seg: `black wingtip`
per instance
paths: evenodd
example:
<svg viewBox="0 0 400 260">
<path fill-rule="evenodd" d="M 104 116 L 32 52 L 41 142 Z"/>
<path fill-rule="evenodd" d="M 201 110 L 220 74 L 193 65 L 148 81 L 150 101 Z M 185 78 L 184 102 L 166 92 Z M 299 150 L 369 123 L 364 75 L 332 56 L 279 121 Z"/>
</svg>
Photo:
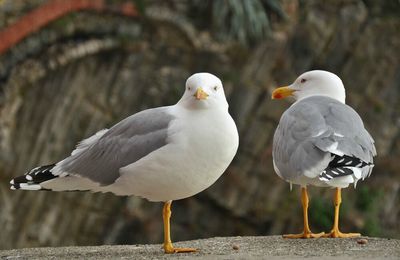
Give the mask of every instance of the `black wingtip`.
<svg viewBox="0 0 400 260">
<path fill-rule="evenodd" d="M 341 156 L 335 154 L 331 154 L 332 158 L 328 166 L 319 176 L 319 180 L 324 181 L 329 181 L 334 178 L 346 176 L 351 175 L 354 173 L 352 169 L 353 168 L 357 168 L 361 169 L 364 167 L 369 166 L 373 166 L 373 163 L 363 161 L 357 157 L 345 155 Z"/>
<path fill-rule="evenodd" d="M 24 175 L 15 178 L 10 181 L 10 189 L 14 190 L 23 189 L 25 189 L 21 186 L 27 186 L 24 184 L 31 185 L 36 185 L 41 183 L 58 177 L 59 176 L 53 175 L 51 171 L 55 165 L 56 164 L 51 164 L 49 165 L 48 165 L 37 167 L 31 170 Z"/>
</svg>

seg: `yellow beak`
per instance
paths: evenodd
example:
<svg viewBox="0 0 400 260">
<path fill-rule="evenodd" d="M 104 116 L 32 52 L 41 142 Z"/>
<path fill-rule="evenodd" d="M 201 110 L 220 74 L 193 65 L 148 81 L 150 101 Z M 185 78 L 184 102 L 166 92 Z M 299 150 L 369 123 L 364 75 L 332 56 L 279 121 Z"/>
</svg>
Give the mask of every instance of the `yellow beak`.
<svg viewBox="0 0 400 260">
<path fill-rule="evenodd" d="M 292 95 L 295 90 L 292 89 L 286 86 L 284 87 L 280 87 L 274 90 L 271 97 L 273 99 L 281 99 Z"/>
<path fill-rule="evenodd" d="M 206 100 L 209 95 L 200 87 L 198 88 L 197 89 L 195 93 L 194 96 L 197 100 Z"/>
</svg>

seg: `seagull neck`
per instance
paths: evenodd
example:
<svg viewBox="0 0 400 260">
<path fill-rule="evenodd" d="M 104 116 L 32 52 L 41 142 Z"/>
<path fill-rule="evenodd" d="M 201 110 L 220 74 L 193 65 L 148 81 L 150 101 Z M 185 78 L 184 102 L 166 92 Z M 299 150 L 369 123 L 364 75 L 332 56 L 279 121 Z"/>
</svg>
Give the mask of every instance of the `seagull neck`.
<svg viewBox="0 0 400 260">
<path fill-rule="evenodd" d="M 227 101 L 225 104 L 205 103 L 200 103 L 202 101 L 199 101 L 199 103 L 186 102 L 178 102 L 176 105 L 177 107 L 182 108 L 188 111 L 194 111 L 192 112 L 199 111 L 228 111 L 228 106 L 229 108 Z"/>
<path fill-rule="evenodd" d="M 320 96 L 327 97 L 334 99 L 344 104 L 345 104 L 345 96 L 334 95 L 333 97 L 333 95 L 323 94 L 314 94 L 312 95 L 302 96 L 297 98 L 295 103 L 297 103 L 297 102 L 308 98 Z"/>
</svg>

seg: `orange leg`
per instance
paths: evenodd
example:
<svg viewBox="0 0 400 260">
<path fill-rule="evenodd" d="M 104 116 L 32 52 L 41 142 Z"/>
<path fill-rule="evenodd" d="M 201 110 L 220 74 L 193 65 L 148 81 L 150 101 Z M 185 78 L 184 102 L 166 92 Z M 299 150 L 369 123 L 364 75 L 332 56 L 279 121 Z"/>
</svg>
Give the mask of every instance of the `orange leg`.
<svg viewBox="0 0 400 260">
<path fill-rule="evenodd" d="M 303 213 L 304 229 L 302 233 L 298 234 L 289 234 L 283 235 L 283 238 L 318 238 L 324 235 L 324 232 L 316 234 L 312 233 L 309 227 L 308 218 L 308 210 L 309 200 L 306 187 L 302 187 L 301 190 L 301 196 L 303 209 Z"/>
<path fill-rule="evenodd" d="M 173 202 L 169 201 L 164 203 L 163 212 L 164 232 L 164 242 L 163 246 L 165 253 L 171 254 L 174 253 L 181 253 L 196 252 L 197 250 L 193 248 L 174 248 L 171 241 L 170 234 L 170 225 L 171 209 L 171 205 L 172 203 Z"/>
<path fill-rule="evenodd" d="M 333 228 L 332 228 L 331 232 L 323 236 L 325 237 L 338 238 L 347 238 L 358 237 L 362 235 L 359 233 L 341 233 L 339 230 L 339 212 L 341 201 L 341 188 L 336 188 L 336 190 L 334 198 L 335 212 Z"/>
</svg>

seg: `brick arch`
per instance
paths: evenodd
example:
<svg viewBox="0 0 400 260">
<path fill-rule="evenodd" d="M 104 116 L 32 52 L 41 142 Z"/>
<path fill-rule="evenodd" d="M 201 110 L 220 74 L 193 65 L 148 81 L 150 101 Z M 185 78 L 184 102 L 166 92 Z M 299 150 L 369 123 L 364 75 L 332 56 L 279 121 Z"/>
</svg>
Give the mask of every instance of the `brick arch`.
<svg viewBox="0 0 400 260">
<path fill-rule="evenodd" d="M 133 17 L 139 16 L 138 12 L 134 4 L 129 1 L 117 6 L 110 6 L 106 4 L 104 0 L 71 0 L 67 1 L 63 0 L 51 0 L 46 3 L 36 8 L 25 15 L 12 24 L 7 27 L 0 32 L 0 55 L 5 52 L 19 42 L 29 35 L 39 30 L 43 27 L 51 22 L 60 18 L 72 12 L 84 10 L 89 10 L 97 12 L 111 12 L 126 16 Z"/>
</svg>

